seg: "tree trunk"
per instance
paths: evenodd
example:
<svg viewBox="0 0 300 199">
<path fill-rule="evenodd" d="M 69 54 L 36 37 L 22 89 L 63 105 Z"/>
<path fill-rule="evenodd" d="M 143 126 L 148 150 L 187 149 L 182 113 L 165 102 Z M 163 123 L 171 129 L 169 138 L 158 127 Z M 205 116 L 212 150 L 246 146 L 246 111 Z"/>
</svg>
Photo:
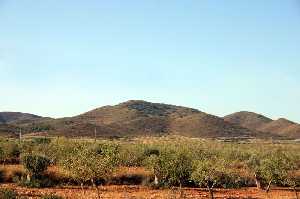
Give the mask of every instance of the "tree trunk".
<svg viewBox="0 0 300 199">
<path fill-rule="evenodd" d="M 28 182 L 31 182 L 31 178 L 30 174 L 27 174 L 26 178 Z"/>
<path fill-rule="evenodd" d="M 258 178 L 257 174 L 253 175 L 255 176 L 255 181 L 257 189 L 261 189 L 261 185 L 259 177 Z"/>
<path fill-rule="evenodd" d="M 213 187 L 212 189 L 208 184 L 207 186 L 209 193 L 209 199 L 214 199 L 213 191 Z"/>
<path fill-rule="evenodd" d="M 154 184 L 157 185 L 158 185 L 159 181 L 157 176 L 155 174 Z"/>
<path fill-rule="evenodd" d="M 100 199 L 101 199 L 99 187 L 97 186 L 93 179 L 91 181 L 93 185 L 96 189 L 97 193 L 97 198 Z"/>
<path fill-rule="evenodd" d="M 101 199 L 100 190 L 98 186 L 96 185 L 97 192 L 98 196 L 99 199 Z"/>
<path fill-rule="evenodd" d="M 179 186 L 180 192 L 180 198 L 183 198 L 183 194 L 182 185 L 180 182 L 180 188 Z"/>
<path fill-rule="evenodd" d="M 293 187 L 293 189 L 295 193 L 296 199 L 299 199 L 296 187 Z"/>
<path fill-rule="evenodd" d="M 270 180 L 266 189 L 266 193 L 268 193 L 270 191 L 270 187 L 272 182 L 272 180 Z"/>
<path fill-rule="evenodd" d="M 83 185 L 83 183 L 81 183 L 81 189 L 83 193 L 83 195 L 85 195 L 85 191 Z"/>
</svg>

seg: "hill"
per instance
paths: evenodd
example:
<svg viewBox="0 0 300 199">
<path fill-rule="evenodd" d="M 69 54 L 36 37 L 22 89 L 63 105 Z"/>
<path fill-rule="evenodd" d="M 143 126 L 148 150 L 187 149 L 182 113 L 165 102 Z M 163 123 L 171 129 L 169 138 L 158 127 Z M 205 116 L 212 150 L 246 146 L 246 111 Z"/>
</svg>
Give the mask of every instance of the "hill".
<svg viewBox="0 0 300 199">
<path fill-rule="evenodd" d="M 224 120 L 229 122 L 233 124 L 239 125 L 246 128 L 253 130 L 255 130 L 266 133 L 274 134 L 285 137 L 295 139 L 299 139 L 300 137 L 300 125 L 296 123 L 283 118 L 281 118 L 277 120 L 273 120 L 257 113 L 243 111 L 241 112 L 234 113 L 224 117 Z"/>
<path fill-rule="evenodd" d="M 17 127 L 12 125 L 4 124 L 0 124 L 0 136 L 9 137 L 17 137 L 18 135 L 18 131 L 19 131 Z"/>
<path fill-rule="evenodd" d="M 258 130 L 263 126 L 273 121 L 271 119 L 260 114 L 255 113 L 253 112 L 241 111 L 224 117 L 224 120 L 241 126 L 247 128 L 251 129 Z"/>
<path fill-rule="evenodd" d="M 73 136 L 93 136 L 96 128 L 97 136 L 112 137 L 152 136 L 169 135 L 179 135 L 191 137 L 208 137 L 212 138 L 219 137 L 252 137 L 263 136 L 263 134 L 259 134 L 256 132 L 225 121 L 222 118 L 205 113 L 195 109 L 172 105 L 135 100 L 131 100 L 114 106 L 104 106 L 74 117 L 61 119 L 52 121 L 49 123 L 53 129 L 51 133 L 63 132 L 64 135 Z"/>
<path fill-rule="evenodd" d="M 40 119 L 43 117 L 27 113 L 15 112 L 0 112 L 0 124 L 4 124 L 21 123 L 26 123 L 39 119 Z"/>
<path fill-rule="evenodd" d="M 284 118 L 280 118 L 280 119 L 273 121 L 267 124 L 260 128 L 261 131 L 268 132 L 277 133 L 275 134 L 292 137 L 299 139 L 300 137 L 300 125 L 294 122 L 288 120 Z"/>
<path fill-rule="evenodd" d="M 219 117 L 202 112 L 196 109 L 160 103 L 154 103 L 138 100 L 132 100 L 112 106 L 106 106 L 95 109 L 77 116 L 57 119 L 45 118 L 29 114 L 5 118 L 5 124 L 11 124 L 3 129 L 21 128 L 23 133 L 27 133 L 31 135 L 45 135 L 56 136 L 79 137 L 110 137 L 125 137 L 148 136 L 177 135 L 190 137 L 213 138 L 227 138 L 240 137 L 263 138 L 278 137 L 278 134 L 266 133 L 255 130 L 263 123 L 267 123 L 268 119 L 261 116 L 254 116 L 252 112 L 251 117 L 244 113 L 239 113 L 245 115 L 239 117 L 231 116 L 224 119 Z M 251 118 L 256 120 L 250 121 Z M 14 130 L 8 131 L 13 132 Z"/>
</svg>

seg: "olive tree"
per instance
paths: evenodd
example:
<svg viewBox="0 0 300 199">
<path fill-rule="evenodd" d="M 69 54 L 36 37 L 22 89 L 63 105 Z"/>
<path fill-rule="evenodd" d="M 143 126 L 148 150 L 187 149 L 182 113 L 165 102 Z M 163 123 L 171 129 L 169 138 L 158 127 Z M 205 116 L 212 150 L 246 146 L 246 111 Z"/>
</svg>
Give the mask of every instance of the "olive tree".
<svg viewBox="0 0 300 199">
<path fill-rule="evenodd" d="M 89 147 L 86 145 L 81 145 L 83 146 L 78 146 L 73 149 L 72 153 L 65 157 L 60 163 L 65 171 L 75 180 L 81 184 L 82 188 L 84 184 L 89 182 L 93 184 L 97 191 L 98 196 L 100 199 L 100 195 L 98 185 L 101 184 L 101 180 L 107 179 L 111 174 L 117 163 L 116 152 L 113 155 L 112 151 L 107 148 L 100 150 L 94 147 Z"/>
<path fill-rule="evenodd" d="M 298 176 L 295 172 L 291 172 L 286 179 L 285 182 L 286 185 L 292 188 L 295 194 L 296 199 L 299 199 L 297 191 L 297 190 L 296 186 L 297 188 L 300 184 L 300 176 Z"/>
<path fill-rule="evenodd" d="M 193 165 L 194 169 L 191 176 L 191 179 L 201 187 L 201 186 L 205 186 L 207 189 L 209 193 L 210 198 L 213 199 L 214 197 L 214 192 L 213 194 L 214 189 L 217 184 L 221 179 L 223 175 L 226 171 L 223 160 L 218 160 L 218 161 L 211 159 L 206 159 L 204 160 L 198 160 L 194 161 Z"/>
<path fill-rule="evenodd" d="M 268 193 L 270 189 L 271 184 L 274 183 L 279 184 L 283 184 L 288 177 L 288 175 L 290 171 L 296 169 L 295 164 L 290 158 L 287 154 L 281 151 L 276 151 L 261 161 L 260 170 L 261 175 L 267 183 L 266 192 Z"/>
<path fill-rule="evenodd" d="M 261 158 L 258 154 L 254 153 L 250 156 L 249 160 L 246 161 L 246 164 L 254 177 L 257 189 L 261 189 L 262 188 L 262 184 L 261 169 Z"/>
<path fill-rule="evenodd" d="M 36 178 L 43 174 L 43 173 L 47 168 L 50 164 L 50 162 L 48 158 L 46 157 L 34 154 L 26 154 L 22 156 L 22 163 L 27 172 L 27 180 L 30 182 L 32 179 L 32 177 Z"/>
<path fill-rule="evenodd" d="M 172 150 L 165 150 L 161 152 L 160 153 L 160 154 L 152 159 L 152 167 L 154 171 L 154 173 L 157 178 L 159 184 L 162 185 L 170 186 L 179 185 L 180 187 L 188 182 L 189 179 L 192 171 L 192 160 L 187 151 L 180 149 L 181 150 L 176 150 L 170 149 Z"/>
<path fill-rule="evenodd" d="M 274 151 L 270 151 L 260 155 L 253 153 L 247 162 L 247 165 L 254 175 L 256 182 L 258 188 L 264 188 L 268 194 L 269 190 L 270 192 L 270 187 L 272 183 L 279 184 L 284 184 L 286 181 L 288 177 L 289 172 L 295 169 L 296 167 L 295 163 L 291 157 L 288 155 L 291 155 L 281 150 L 276 150 Z"/>
<path fill-rule="evenodd" d="M 6 141 L 8 142 L 4 142 L 0 143 L 1 151 L 1 160 L 5 165 L 8 162 L 18 162 L 20 154 L 20 149 L 18 144 L 12 141 Z"/>
</svg>

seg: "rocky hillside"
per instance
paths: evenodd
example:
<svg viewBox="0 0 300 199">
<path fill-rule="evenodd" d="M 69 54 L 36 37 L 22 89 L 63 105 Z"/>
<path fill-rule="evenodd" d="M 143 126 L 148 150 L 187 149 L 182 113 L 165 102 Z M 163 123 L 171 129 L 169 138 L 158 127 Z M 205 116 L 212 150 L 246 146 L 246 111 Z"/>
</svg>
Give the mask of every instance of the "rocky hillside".
<svg viewBox="0 0 300 199">
<path fill-rule="evenodd" d="M 224 117 L 224 120 L 233 124 L 239 125 L 246 128 L 253 130 L 256 130 L 261 132 L 274 134 L 285 137 L 289 138 L 298 139 L 300 138 L 300 125 L 296 123 L 283 118 L 281 118 L 277 120 L 273 120 L 262 115 L 251 112 L 248 112 L 244 111 L 242 112 L 238 112 Z"/>
<path fill-rule="evenodd" d="M 147 135 L 152 136 L 169 135 L 167 134 L 195 137 L 254 137 L 263 135 L 256 132 L 225 121 L 221 118 L 211 115 L 205 113 L 195 109 L 159 103 L 152 103 L 144 101 L 133 100 L 113 106 L 107 106 L 96 109 L 75 117 L 56 120 L 53 126 L 56 132 L 63 132 L 67 135 L 72 136 L 93 136 L 95 128 L 98 136 L 122 137 L 135 136 L 143 136 Z"/>
<path fill-rule="evenodd" d="M 0 112 L 0 124 L 8 124 L 19 123 L 24 122 L 25 123 L 33 121 L 39 119 L 43 118 L 42 117 L 35 115 L 26 113 L 16 112 Z"/>
<path fill-rule="evenodd" d="M 226 138 L 239 137 L 268 138 L 274 137 L 278 138 L 279 133 L 275 135 L 268 132 L 264 133 L 257 130 L 265 123 L 268 123 L 270 119 L 260 116 L 256 116 L 253 112 L 251 117 L 246 113 L 240 112 L 241 116 L 229 116 L 224 119 L 216 116 L 205 113 L 195 109 L 179 106 L 135 100 L 131 100 L 114 106 L 106 106 L 98 108 L 74 117 L 56 119 L 46 118 L 42 118 L 38 116 L 30 115 L 25 115 L 8 119 L 4 118 L 5 123 L 8 123 L 17 129 L 21 128 L 24 133 L 29 133 L 32 135 L 47 135 L 56 136 L 79 137 L 112 137 L 158 136 L 165 135 L 179 135 L 191 137 L 214 138 L 221 137 Z"/>
<path fill-rule="evenodd" d="M 273 120 L 260 114 L 255 113 L 253 112 L 241 111 L 224 117 L 224 120 L 241 126 L 246 128 L 258 130 L 265 125 L 273 121 Z"/>
</svg>

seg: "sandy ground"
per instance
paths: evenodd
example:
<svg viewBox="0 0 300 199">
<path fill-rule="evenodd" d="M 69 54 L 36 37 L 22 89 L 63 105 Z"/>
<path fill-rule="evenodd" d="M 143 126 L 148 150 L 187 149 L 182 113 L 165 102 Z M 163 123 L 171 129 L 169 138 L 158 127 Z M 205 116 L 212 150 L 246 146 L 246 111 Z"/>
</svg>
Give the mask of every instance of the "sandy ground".
<svg viewBox="0 0 300 199">
<path fill-rule="evenodd" d="M 203 189 L 183 189 L 181 197 L 178 189 L 169 190 L 171 189 L 157 190 L 151 189 L 147 187 L 139 186 L 104 186 L 100 188 L 100 192 L 101 198 L 110 199 L 159 199 L 192 198 L 208 198 L 208 193 Z M 83 190 L 79 187 L 46 188 L 42 189 L 29 188 L 19 187 L 14 184 L 2 184 L 0 187 L 4 188 L 11 188 L 15 190 L 22 196 L 26 196 L 30 198 L 35 199 L 45 194 L 56 194 L 62 196 L 67 199 L 97 199 L 97 191 L 91 187 L 87 188 Z M 273 189 L 267 196 L 265 192 L 257 190 L 256 188 L 246 188 L 244 189 L 220 189 L 216 190 L 215 195 L 216 198 L 236 199 L 240 198 L 255 199 L 261 198 L 272 199 L 295 199 L 296 197 L 294 192 L 286 189 Z"/>
</svg>

